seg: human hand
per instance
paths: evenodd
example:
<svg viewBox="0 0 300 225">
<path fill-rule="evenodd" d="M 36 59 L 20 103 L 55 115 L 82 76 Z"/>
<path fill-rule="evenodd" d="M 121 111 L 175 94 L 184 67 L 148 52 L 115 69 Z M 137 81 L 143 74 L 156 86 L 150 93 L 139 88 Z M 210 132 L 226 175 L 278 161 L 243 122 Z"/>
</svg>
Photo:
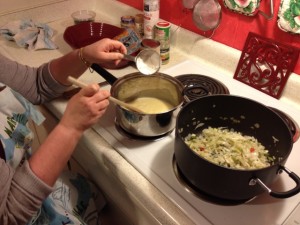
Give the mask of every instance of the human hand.
<svg viewBox="0 0 300 225">
<path fill-rule="evenodd" d="M 99 64 L 104 67 L 109 68 L 114 68 L 118 66 L 123 58 L 123 54 L 127 54 L 127 50 L 123 43 L 119 41 L 106 38 L 104 38 L 90 45 L 84 47 L 84 48 L 82 52 L 83 57 L 89 62 L 91 63 L 95 63 Z"/>
<path fill-rule="evenodd" d="M 99 86 L 97 84 L 93 84 L 83 88 L 75 95 L 70 99 L 67 105 L 66 109 L 62 118 L 60 124 L 68 128 L 70 132 L 74 131 L 80 134 L 82 133 L 96 123 L 100 117 L 102 117 L 105 112 L 107 107 L 108 107 L 109 103 L 108 97 L 111 96 L 109 92 L 105 90 L 99 90 Z"/>
</svg>

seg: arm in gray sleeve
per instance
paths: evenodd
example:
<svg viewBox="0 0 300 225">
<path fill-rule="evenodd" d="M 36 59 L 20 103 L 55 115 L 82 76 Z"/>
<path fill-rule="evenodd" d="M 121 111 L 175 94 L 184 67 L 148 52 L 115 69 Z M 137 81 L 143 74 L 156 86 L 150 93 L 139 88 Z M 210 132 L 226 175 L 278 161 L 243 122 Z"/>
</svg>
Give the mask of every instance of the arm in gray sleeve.
<svg viewBox="0 0 300 225">
<path fill-rule="evenodd" d="M 20 64 L 5 57 L 0 54 L 0 82 L 8 86 L 22 95 L 27 99 L 34 104 L 40 104 L 50 100 L 61 95 L 66 88 L 67 87 L 59 83 L 54 79 L 49 70 L 49 63 L 44 64 L 37 68 L 31 67 L 24 65 Z"/>
<path fill-rule="evenodd" d="M 43 201 L 53 190 L 52 188 L 47 185 L 37 178 L 31 170 L 29 165 L 26 160 L 23 165 L 18 167 L 15 171 L 1 159 L 0 160 L 0 224 L 5 224 L 16 225 L 27 224 L 35 213 L 40 208 Z"/>
</svg>

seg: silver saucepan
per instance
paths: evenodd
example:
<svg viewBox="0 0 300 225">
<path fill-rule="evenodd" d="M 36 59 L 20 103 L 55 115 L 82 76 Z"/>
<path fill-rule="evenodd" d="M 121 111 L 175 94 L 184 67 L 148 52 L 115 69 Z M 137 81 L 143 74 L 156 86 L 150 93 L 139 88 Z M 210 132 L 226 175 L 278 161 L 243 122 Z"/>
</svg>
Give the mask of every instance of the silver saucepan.
<svg viewBox="0 0 300 225">
<path fill-rule="evenodd" d="M 169 109 L 163 112 L 155 113 L 139 113 L 120 106 L 116 104 L 116 121 L 120 127 L 124 129 L 127 132 L 134 135 L 144 137 L 157 137 L 169 133 L 175 128 L 176 122 L 176 117 L 184 100 L 183 95 L 183 90 L 184 88 L 181 82 L 171 76 L 162 73 L 158 73 L 151 75 L 144 75 L 138 72 L 129 74 L 118 79 L 97 64 L 93 64 L 92 68 L 102 76 L 107 81 L 112 85 L 111 91 L 111 96 L 125 102 L 130 102 L 134 99 L 139 98 L 146 98 L 148 97 L 160 99 L 172 105 Z"/>
</svg>

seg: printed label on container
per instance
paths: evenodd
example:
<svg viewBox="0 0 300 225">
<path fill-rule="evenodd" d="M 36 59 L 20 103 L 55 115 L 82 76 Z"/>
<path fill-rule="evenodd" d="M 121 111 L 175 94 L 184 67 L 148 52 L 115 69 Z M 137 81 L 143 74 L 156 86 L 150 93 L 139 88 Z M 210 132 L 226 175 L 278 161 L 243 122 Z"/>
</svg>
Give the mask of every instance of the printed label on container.
<svg viewBox="0 0 300 225">
<path fill-rule="evenodd" d="M 158 22 L 159 18 L 159 1 L 157 0 L 145 0 L 144 3 L 144 34 L 145 38 L 153 38 L 154 34 L 153 35 L 153 30 L 156 23 Z"/>
<path fill-rule="evenodd" d="M 155 25 L 154 32 L 155 40 L 159 41 L 160 43 L 160 53 L 162 61 L 162 64 L 164 64 L 168 63 L 170 56 L 170 52 L 169 54 L 170 48 L 170 30 L 171 24 L 167 22 L 159 22 Z"/>
</svg>

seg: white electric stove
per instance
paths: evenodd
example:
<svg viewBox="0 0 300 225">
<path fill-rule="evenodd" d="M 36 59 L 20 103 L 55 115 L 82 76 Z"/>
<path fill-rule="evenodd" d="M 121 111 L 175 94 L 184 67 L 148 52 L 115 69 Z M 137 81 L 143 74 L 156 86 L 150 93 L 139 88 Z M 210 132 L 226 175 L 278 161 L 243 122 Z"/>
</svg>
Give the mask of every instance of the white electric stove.
<svg viewBox="0 0 300 225">
<path fill-rule="evenodd" d="M 197 195 L 191 191 L 179 181 L 174 171 L 173 162 L 174 142 L 175 136 L 174 131 L 163 138 L 156 140 L 138 140 L 129 137 L 121 133 L 115 124 L 114 106 L 112 103 L 107 112 L 98 124 L 93 128 L 102 136 L 130 163 L 166 196 L 178 206 L 196 224 L 207 225 L 205 224 L 226 225 L 277 225 L 282 224 L 287 225 L 300 224 L 300 193 L 294 196 L 286 199 L 276 199 L 270 196 L 266 193 L 258 196 L 250 201 L 239 204 L 221 204 L 210 201 Z M 238 95 L 251 98 L 288 114 L 298 124 L 300 124 L 300 111 L 247 85 L 225 75 L 219 74 L 209 70 L 197 61 L 184 61 L 173 67 L 160 72 L 173 76 L 185 74 L 198 74 L 211 77 L 223 83 L 229 90 L 231 94 Z M 285 166 L 290 170 L 300 176 L 300 166 L 299 162 L 300 152 L 300 140 L 294 143 L 292 151 Z M 295 186 L 294 181 L 290 179 L 284 172 L 277 181 L 271 186 L 272 190 L 276 191 L 289 190 Z"/>
</svg>

